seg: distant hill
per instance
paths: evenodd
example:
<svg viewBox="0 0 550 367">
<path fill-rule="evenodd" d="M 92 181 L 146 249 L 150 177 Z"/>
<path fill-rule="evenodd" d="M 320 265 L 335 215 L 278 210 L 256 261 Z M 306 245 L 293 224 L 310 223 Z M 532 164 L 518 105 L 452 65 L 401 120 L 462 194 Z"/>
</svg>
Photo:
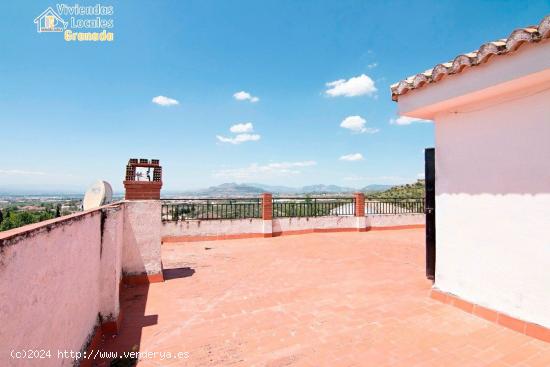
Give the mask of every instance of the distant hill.
<svg viewBox="0 0 550 367">
<path fill-rule="evenodd" d="M 168 196 L 187 196 L 210 197 L 240 197 L 257 196 L 264 192 L 264 190 L 260 188 L 245 184 L 229 183 L 225 183 L 217 186 L 212 186 L 205 189 L 200 190 L 188 191 L 180 193 L 172 193 Z"/>
<path fill-rule="evenodd" d="M 387 190 L 393 187 L 394 187 L 394 185 L 374 184 L 370 184 L 372 185 L 368 185 L 361 189 L 360 191 L 367 193 L 371 193 L 383 191 Z"/>
<path fill-rule="evenodd" d="M 206 189 L 181 192 L 166 192 L 164 196 L 188 196 L 211 197 L 256 197 L 262 193 L 269 192 L 277 195 L 292 194 L 296 195 L 305 194 L 336 194 L 343 193 L 348 194 L 358 190 L 353 188 L 337 186 L 338 185 L 311 185 L 297 188 L 279 185 L 271 185 L 252 183 L 241 184 L 235 183 L 225 183 L 220 185 L 210 187 Z"/>
<path fill-rule="evenodd" d="M 383 191 L 375 192 L 366 192 L 369 198 L 423 198 L 425 195 L 425 180 L 420 179 L 415 182 L 416 183 L 395 186 Z"/>
<path fill-rule="evenodd" d="M 301 189 L 287 186 L 279 185 L 271 185 L 256 183 L 250 183 L 246 185 L 248 185 L 260 188 L 266 192 L 269 192 L 275 194 L 295 193 Z"/>
<path fill-rule="evenodd" d="M 181 192 L 165 192 L 164 197 L 185 197 L 189 196 L 204 197 L 256 197 L 265 192 L 269 192 L 275 195 L 300 195 L 331 194 L 342 194 L 349 195 L 357 191 L 365 192 L 368 196 L 384 194 L 384 197 L 397 193 L 405 195 L 403 191 L 407 186 L 411 187 L 417 184 L 396 186 L 379 184 L 372 184 L 360 189 L 349 187 L 334 185 L 316 184 L 318 185 L 309 185 L 301 187 L 293 187 L 281 185 L 271 185 L 256 183 L 226 183 L 215 186 L 204 189 Z"/>
<path fill-rule="evenodd" d="M 305 193 L 350 193 L 358 190 L 349 187 L 345 187 L 334 185 L 329 185 L 319 184 L 317 185 L 313 185 L 305 186 L 301 188 L 300 192 Z"/>
</svg>

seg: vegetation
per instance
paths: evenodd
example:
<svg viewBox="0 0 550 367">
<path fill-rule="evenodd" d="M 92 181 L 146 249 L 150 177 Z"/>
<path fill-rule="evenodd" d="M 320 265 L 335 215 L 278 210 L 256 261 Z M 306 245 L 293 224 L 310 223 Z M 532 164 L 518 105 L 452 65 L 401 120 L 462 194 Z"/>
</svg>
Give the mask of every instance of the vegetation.
<svg viewBox="0 0 550 367">
<path fill-rule="evenodd" d="M 43 210 L 37 211 L 31 211 L 21 210 L 17 207 L 7 207 L 0 211 L 0 231 L 4 231 L 30 224 L 54 218 L 60 216 L 60 207 L 58 206 L 54 208 L 53 205 L 45 205 Z"/>
<path fill-rule="evenodd" d="M 261 218 L 261 203 L 256 199 L 239 199 L 235 200 L 229 199 L 189 199 L 183 202 L 163 204 L 162 219 L 174 221 L 190 219 L 226 219 L 249 218 Z M 351 215 L 353 210 L 353 201 L 349 198 L 332 199 L 319 197 L 320 198 L 313 198 L 309 196 L 299 198 L 275 199 L 273 205 L 273 213 L 274 217 L 308 217 L 332 215 L 337 212 L 342 215 Z"/>
<path fill-rule="evenodd" d="M 395 198 L 412 199 L 417 199 L 425 197 L 425 180 L 419 178 L 416 183 L 396 186 L 384 191 L 372 193 L 367 193 L 366 196 L 370 199 L 391 199 Z"/>
<path fill-rule="evenodd" d="M 353 201 L 347 198 L 335 199 L 311 198 L 308 194 L 304 199 L 291 200 L 293 199 L 287 199 L 280 201 L 275 201 L 273 204 L 273 213 L 274 217 L 309 217 L 335 215 L 351 215 L 353 210 Z"/>
</svg>

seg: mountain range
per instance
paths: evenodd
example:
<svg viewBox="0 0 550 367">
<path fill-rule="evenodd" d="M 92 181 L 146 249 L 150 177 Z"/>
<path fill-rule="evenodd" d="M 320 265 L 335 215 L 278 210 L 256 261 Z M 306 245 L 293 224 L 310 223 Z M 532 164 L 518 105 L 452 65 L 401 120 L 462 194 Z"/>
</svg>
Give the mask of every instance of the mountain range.
<svg viewBox="0 0 550 367">
<path fill-rule="evenodd" d="M 335 185 L 327 185 L 323 184 L 311 185 L 300 187 L 294 187 L 278 185 L 271 185 L 256 183 L 224 183 L 219 185 L 209 187 L 205 189 L 191 191 L 164 193 L 164 195 L 171 196 L 185 195 L 188 196 L 214 197 L 236 197 L 241 196 L 245 197 L 252 196 L 257 196 L 265 192 L 276 194 L 348 194 L 359 191 L 366 192 L 377 192 L 386 190 L 394 186 L 392 185 L 372 184 L 360 189 Z"/>
</svg>

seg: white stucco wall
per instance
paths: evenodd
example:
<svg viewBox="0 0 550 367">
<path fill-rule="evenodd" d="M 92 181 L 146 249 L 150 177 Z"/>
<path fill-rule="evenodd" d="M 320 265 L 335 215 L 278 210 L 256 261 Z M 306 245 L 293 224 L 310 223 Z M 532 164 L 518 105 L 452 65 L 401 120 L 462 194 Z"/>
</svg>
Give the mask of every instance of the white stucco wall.
<svg viewBox="0 0 550 367">
<path fill-rule="evenodd" d="M 272 229 L 274 233 L 283 232 L 301 231 L 308 230 L 321 229 L 356 228 L 357 221 L 355 216 L 328 216 L 326 217 L 305 217 L 277 218 L 273 219 L 273 225 Z"/>
<path fill-rule="evenodd" d="M 102 236 L 102 246 L 100 281 L 100 306 L 99 311 L 103 318 L 103 322 L 117 319 L 120 310 L 119 299 L 119 290 L 122 273 L 123 230 L 124 226 L 124 205 L 119 205 L 110 207 L 104 209 L 105 220 L 104 220 Z"/>
<path fill-rule="evenodd" d="M 141 201 L 125 201 L 124 225 L 122 261 L 122 270 L 125 275 L 151 274 L 158 274 L 162 272 L 161 257 L 161 204 L 159 200 L 145 200 Z"/>
<path fill-rule="evenodd" d="M 300 231 L 338 229 L 364 229 L 370 227 L 387 227 L 417 225 L 425 225 L 425 216 L 421 214 L 394 214 L 390 215 L 370 215 L 365 217 L 343 216 L 311 217 L 274 218 L 273 220 L 251 219 L 219 220 L 195 220 L 172 222 L 162 222 L 161 229 L 161 234 L 164 239 L 184 237 L 219 237 L 243 234 L 264 234 Z"/>
<path fill-rule="evenodd" d="M 503 100 L 475 107 L 463 106 L 458 110 L 439 114 L 436 119 L 436 234 L 437 238 L 435 287 L 470 301 L 524 320 L 550 327 L 550 92 L 549 87 L 508 95 Z"/>
<path fill-rule="evenodd" d="M 122 243 L 118 232 L 123 224 L 122 205 L 104 210 L 103 221 L 101 209 L 52 220 L 0 233 L 0 358 L 1 364 L 10 366 L 31 365 L 30 360 L 10 358 L 10 350 L 37 349 L 51 350 L 53 358 L 40 360 L 40 366 L 71 366 L 73 361 L 69 359 L 57 359 L 57 350 L 82 351 L 98 323 L 98 313 L 105 319 L 118 317 L 118 285 L 120 277 L 120 255 Z"/>
<path fill-rule="evenodd" d="M 52 350 L 52 359 L 41 359 L 40 366 L 72 366 L 74 361 L 57 358 L 57 350 L 80 351 L 86 346 L 96 327 L 102 322 L 117 320 L 119 313 L 119 286 L 123 271 L 129 274 L 156 274 L 161 272 L 160 245 L 160 201 L 127 201 L 84 212 L 39 223 L 0 233 L 0 360 L 11 366 L 29 365 L 29 359 L 10 359 L 10 350 L 37 349 Z"/>
<path fill-rule="evenodd" d="M 233 220 L 192 220 L 172 222 L 162 222 L 161 231 L 162 237 L 195 236 L 218 236 L 240 234 L 258 234 L 263 233 L 263 219 L 235 219 Z"/>
<path fill-rule="evenodd" d="M 379 227 L 377 228 L 386 227 L 413 226 L 420 225 L 425 225 L 425 214 L 414 214 L 390 214 L 368 215 L 366 217 L 366 227 Z"/>
</svg>

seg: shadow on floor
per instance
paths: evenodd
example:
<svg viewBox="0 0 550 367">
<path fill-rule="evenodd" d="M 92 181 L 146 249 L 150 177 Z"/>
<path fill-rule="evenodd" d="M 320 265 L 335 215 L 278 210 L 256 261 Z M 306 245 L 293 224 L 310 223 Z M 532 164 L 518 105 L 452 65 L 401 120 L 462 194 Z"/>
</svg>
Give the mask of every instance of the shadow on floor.
<svg viewBox="0 0 550 367">
<path fill-rule="evenodd" d="M 121 289 L 120 298 L 121 305 L 122 323 L 118 335 L 114 336 L 112 335 L 106 336 L 104 343 L 100 348 L 102 352 L 116 352 L 120 354 L 124 352 L 139 352 L 143 328 L 149 326 L 154 325 L 158 323 L 158 315 L 146 315 L 146 306 L 149 290 L 149 285 L 129 286 L 124 285 Z M 122 366 L 120 367 L 134 366 L 134 362 L 132 358 L 124 358 L 113 361 L 111 357 L 107 354 L 100 360 L 94 360 L 93 366 Z"/>
<path fill-rule="evenodd" d="M 193 276 L 195 272 L 195 270 L 189 267 L 181 267 L 183 268 L 165 269 L 164 268 L 163 273 L 164 279 L 165 281 L 173 279 L 184 278 Z"/>
</svg>

